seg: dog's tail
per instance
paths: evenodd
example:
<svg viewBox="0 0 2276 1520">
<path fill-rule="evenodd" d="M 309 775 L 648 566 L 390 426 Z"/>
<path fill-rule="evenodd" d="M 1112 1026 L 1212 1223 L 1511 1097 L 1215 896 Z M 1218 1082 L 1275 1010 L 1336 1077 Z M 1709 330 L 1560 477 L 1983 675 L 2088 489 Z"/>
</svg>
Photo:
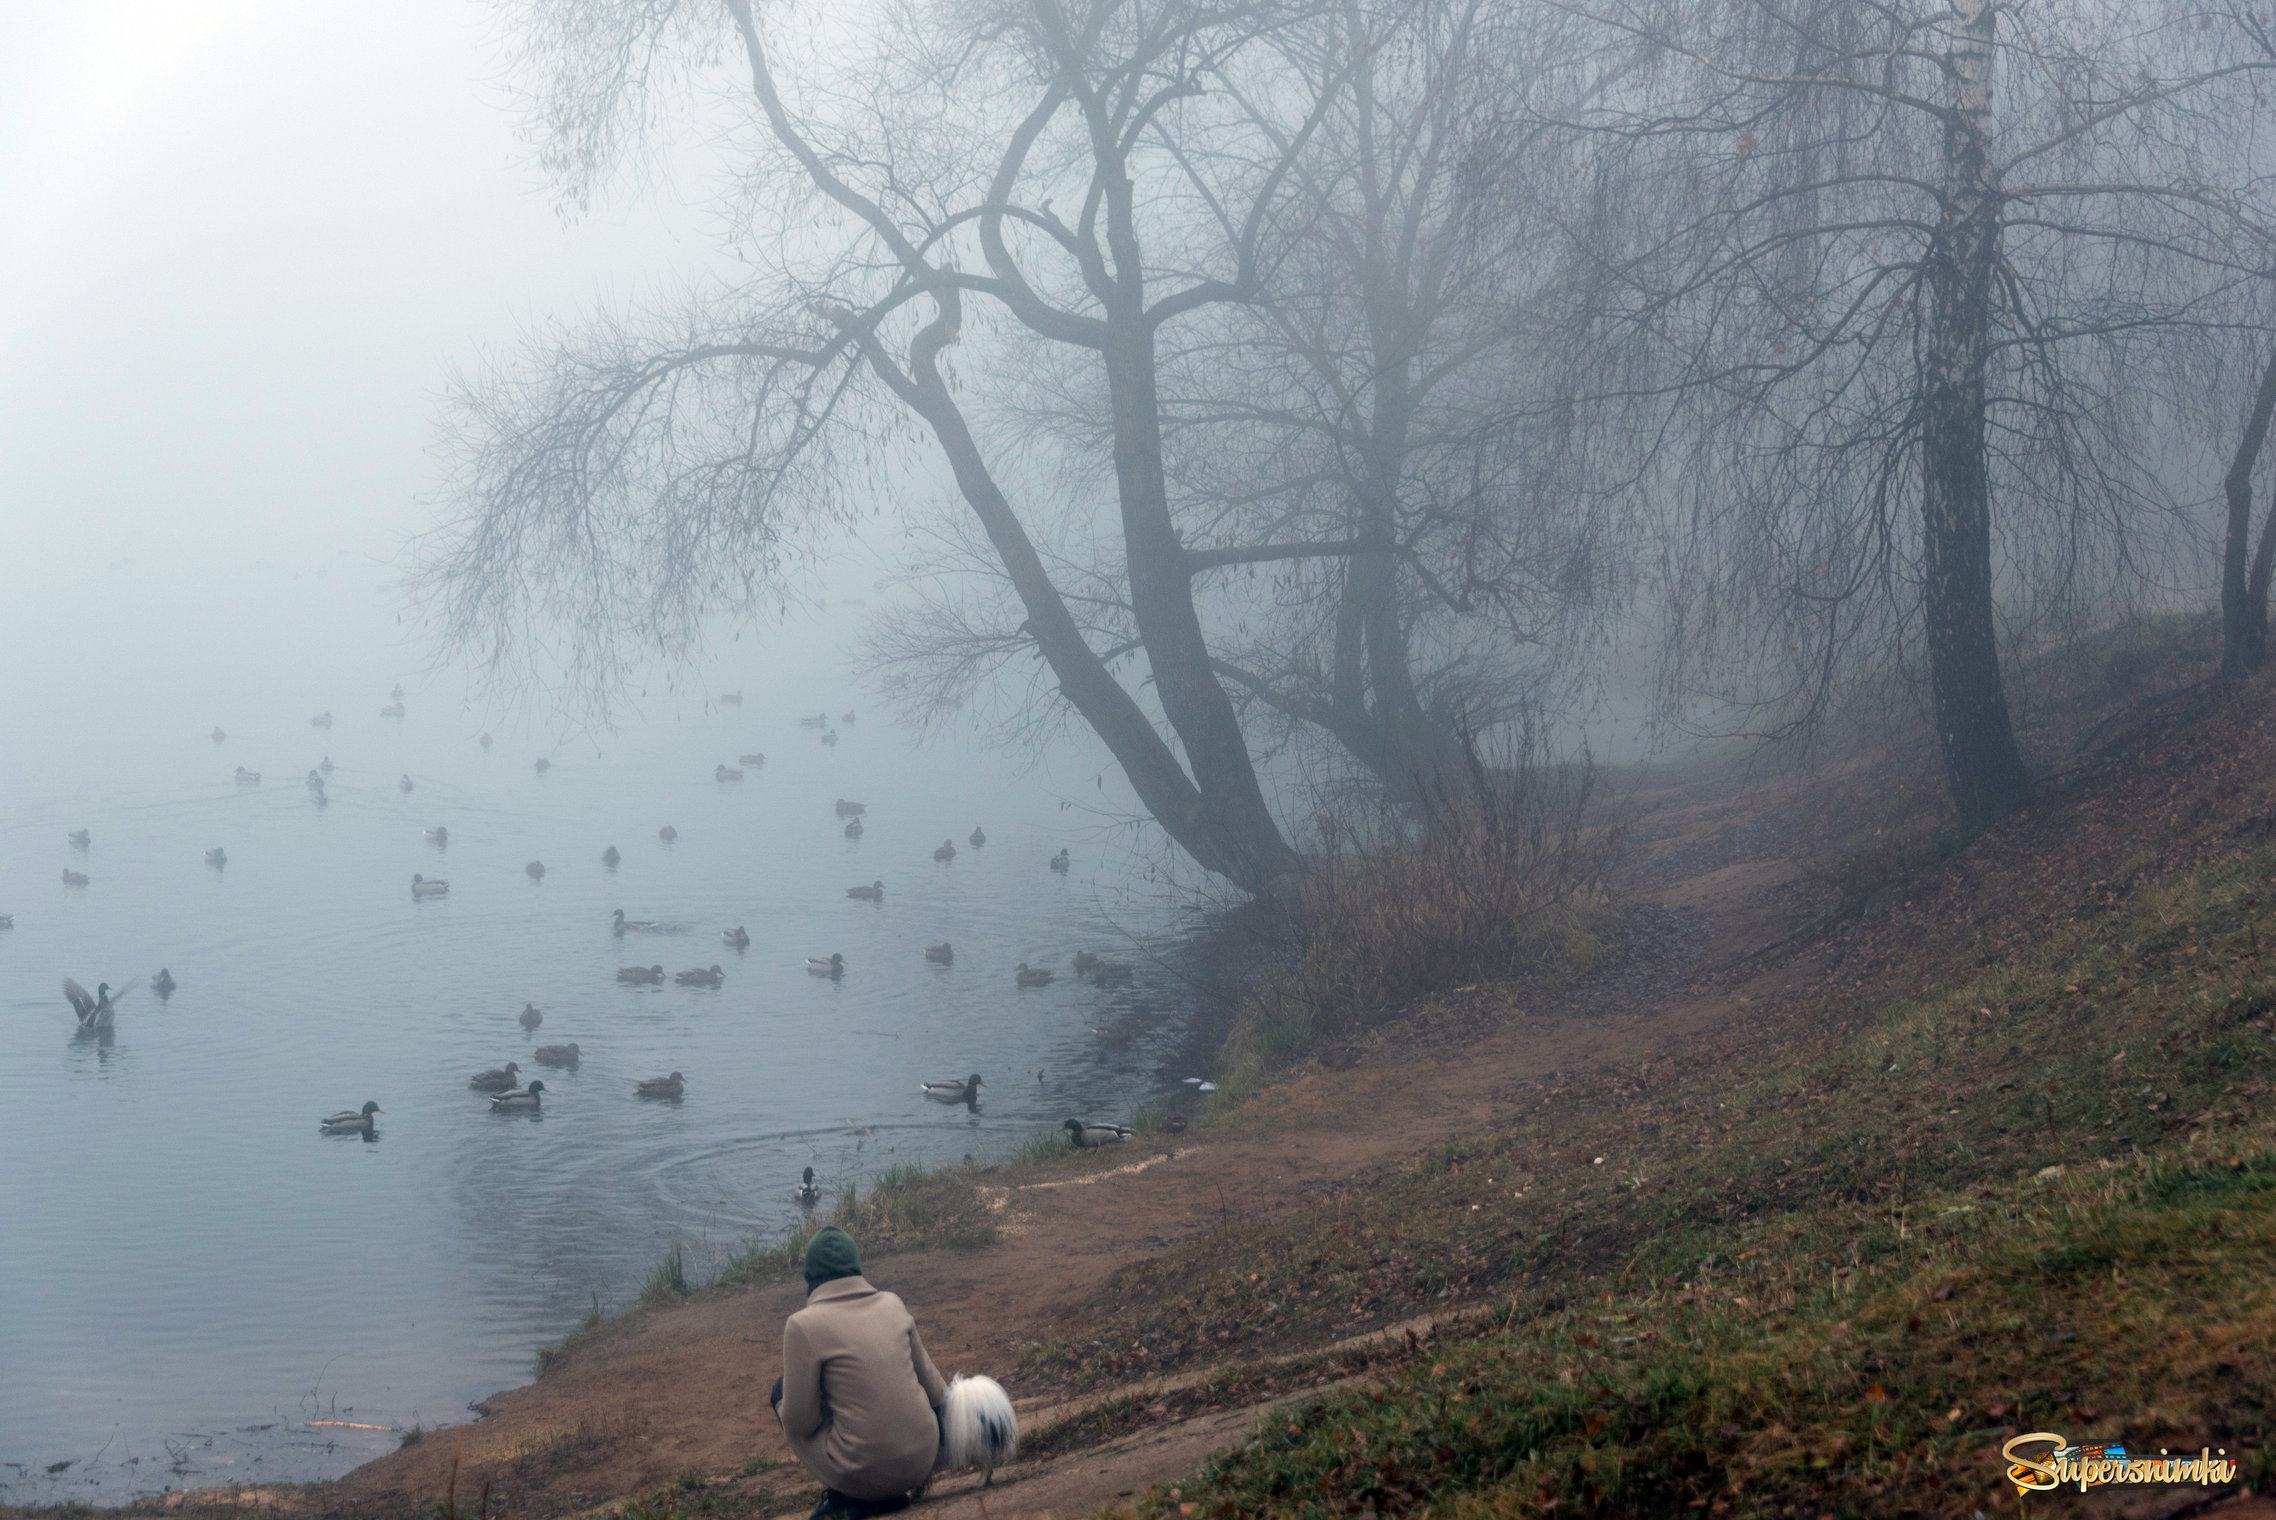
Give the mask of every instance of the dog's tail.
<svg viewBox="0 0 2276 1520">
<path fill-rule="evenodd" d="M 992 1470 L 1015 1457 L 1018 1441 L 1017 1418 L 1011 1401 L 1002 1386 L 990 1377 L 958 1375 L 952 1380 L 943 1412 L 943 1466 L 980 1468 L 985 1482 L 992 1480 Z"/>
</svg>

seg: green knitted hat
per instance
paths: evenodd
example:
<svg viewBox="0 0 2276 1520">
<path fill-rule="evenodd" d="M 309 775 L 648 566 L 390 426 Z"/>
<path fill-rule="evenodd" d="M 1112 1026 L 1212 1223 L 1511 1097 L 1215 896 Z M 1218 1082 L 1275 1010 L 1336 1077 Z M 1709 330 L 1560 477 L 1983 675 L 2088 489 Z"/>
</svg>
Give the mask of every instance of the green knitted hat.
<svg viewBox="0 0 2276 1520">
<path fill-rule="evenodd" d="M 860 1275 L 862 1268 L 857 1244 L 847 1232 L 833 1225 L 823 1228 L 810 1242 L 804 1258 L 804 1277 L 810 1292 L 824 1282 Z"/>
</svg>

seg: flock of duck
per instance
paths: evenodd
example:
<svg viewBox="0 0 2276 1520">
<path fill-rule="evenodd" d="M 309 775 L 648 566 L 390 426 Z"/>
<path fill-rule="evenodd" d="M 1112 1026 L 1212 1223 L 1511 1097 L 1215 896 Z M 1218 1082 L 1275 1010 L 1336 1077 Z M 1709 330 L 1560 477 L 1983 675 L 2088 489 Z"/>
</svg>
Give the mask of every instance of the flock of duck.
<svg viewBox="0 0 2276 1520">
<path fill-rule="evenodd" d="M 493 1111 L 536 1113 L 547 1089 L 540 1078 L 523 1082 L 518 1062 L 471 1075 L 468 1088 L 485 1095 Z M 77 980 L 66 977 L 62 988 L 82 1030 L 109 1028 L 115 1016 L 116 997 L 106 981 L 91 995 Z M 376 1138 L 380 1104 L 371 1101 L 324 1116 L 318 1123 L 322 1135 Z M 936 1102 L 976 1105 L 985 1082 L 979 1073 L 922 1083 L 920 1093 Z M 1134 1133 L 1129 1126 L 1069 1118 L 1063 1125 L 1075 1147 L 1090 1148 L 1123 1142 Z M 1104 986 L 1127 984 L 1135 976 L 1131 968 L 1083 951 L 1074 955 L 1074 973 Z M 678 1071 L 633 1082 L 636 1097 L 677 1102 L 684 1096 L 686 1077 Z M 614 936 L 677 933 L 681 925 L 629 918 L 620 907 L 610 916 Z M 576 1068 L 582 1056 L 579 1044 L 537 1045 L 531 1058 L 541 1066 Z M 717 964 L 672 972 L 669 979 L 681 987 L 723 987 L 724 968 Z M 833 804 L 846 838 L 862 837 L 867 803 L 840 798 Z M 668 978 L 663 964 L 620 966 L 616 980 L 627 986 L 662 985 Z M 414 873 L 409 887 L 414 903 L 448 896 L 449 881 Z M 843 979 L 848 965 L 840 952 L 805 959 L 810 976 Z M 737 767 L 715 766 L 715 779 L 723 784 L 743 780 L 747 769 L 765 765 L 764 753 L 741 754 Z M 326 805 L 325 782 L 335 769 L 328 755 L 307 773 L 306 786 L 319 806 Z M 1056 974 L 1022 962 L 1012 972 L 1017 988 L 1050 985 Z M 886 888 L 882 879 L 845 889 L 847 898 L 882 904 Z M 827 712 L 798 719 L 802 728 L 821 730 L 821 743 L 834 745 L 838 739 Z M 810 1166 L 792 1197 L 808 1207 L 821 1198 Z M 944 942 L 922 947 L 927 964 L 953 965 L 954 947 Z M 723 944 L 740 952 L 752 942 L 741 925 L 721 931 Z M 533 1035 L 545 1016 L 533 1003 L 526 1003 L 518 1022 Z M 163 967 L 150 980 L 162 1000 L 178 986 Z M 395 686 L 382 717 L 404 717 L 403 689 Z M 78 829 L 66 836 L 70 847 L 83 853 L 92 846 L 91 830 Z M 447 849 L 449 828 L 440 824 L 423 831 L 428 844 Z M 952 836 L 932 852 L 936 862 L 949 863 L 960 853 Z M 1064 847 L 1046 863 L 1049 870 L 1066 874 L 1073 863 Z M 226 850 L 218 846 L 204 852 L 206 865 L 218 870 L 227 866 Z M 239 766 L 234 775 L 238 785 L 260 786 L 261 773 Z M 989 843 L 984 828 L 976 826 L 966 840 L 975 851 Z M 88 874 L 65 868 L 65 885 L 88 886 Z M 612 843 L 600 855 L 604 865 L 614 867 L 623 857 Z M 311 718 L 312 727 L 330 729 L 333 716 L 327 711 Z M 548 868 L 534 860 L 524 870 L 534 880 L 542 879 Z M 1190 1077 L 1185 1085 L 1206 1094 L 1214 1084 Z M 404 773 L 398 787 L 407 796 L 415 790 L 413 778 Z M 724 705 L 741 706 L 740 691 L 719 696 Z M 658 837 L 668 843 L 678 838 L 676 829 L 665 824 Z M 226 741 L 226 731 L 216 725 L 210 736 L 216 744 Z M 0 913 L 0 929 L 13 928 L 13 915 Z M 850 727 L 857 719 L 850 709 L 838 721 Z M 1171 1129 L 1183 1130 L 1182 1116 L 1172 1113 Z M 494 742 L 487 732 L 478 741 L 486 751 Z M 541 774 L 549 765 L 541 756 L 535 766 Z"/>
</svg>

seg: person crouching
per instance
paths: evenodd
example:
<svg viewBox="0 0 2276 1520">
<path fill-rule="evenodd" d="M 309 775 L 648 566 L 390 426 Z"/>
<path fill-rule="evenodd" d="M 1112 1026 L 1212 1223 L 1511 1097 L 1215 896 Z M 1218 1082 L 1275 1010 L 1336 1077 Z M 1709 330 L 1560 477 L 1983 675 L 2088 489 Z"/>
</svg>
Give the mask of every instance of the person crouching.
<svg viewBox="0 0 2276 1520">
<path fill-rule="evenodd" d="M 868 1516 L 900 1510 L 932 1474 L 940 1448 L 940 1409 L 949 1391 L 924 1348 L 912 1317 L 897 1295 L 874 1288 L 863 1278 L 857 1244 L 844 1230 L 830 1225 L 815 1235 L 804 1257 L 807 1305 L 787 1318 L 783 1334 L 783 1374 L 774 1385 L 772 1400 L 784 1435 L 802 1466 L 826 1488 L 814 1515 Z"/>
</svg>

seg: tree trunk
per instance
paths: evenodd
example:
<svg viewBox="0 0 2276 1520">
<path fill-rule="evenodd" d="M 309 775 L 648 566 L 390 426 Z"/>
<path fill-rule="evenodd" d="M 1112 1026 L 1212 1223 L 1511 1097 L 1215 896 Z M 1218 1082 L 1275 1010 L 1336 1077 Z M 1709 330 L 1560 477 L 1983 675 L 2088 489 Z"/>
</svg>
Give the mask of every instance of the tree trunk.
<svg viewBox="0 0 2276 1520">
<path fill-rule="evenodd" d="M 2268 530 L 2262 529 L 2261 552 L 2248 578 L 2247 559 L 2252 474 L 2276 408 L 2276 354 L 2272 354 L 2264 372 L 2241 438 L 2224 481 L 2228 512 L 2224 546 L 2221 602 L 2223 642 L 2221 675 L 2234 678 L 2258 668 L 2264 661 L 2268 578 L 2264 563 L 2268 558 Z"/>
<path fill-rule="evenodd" d="M 1958 33 L 1950 56 L 1952 113 L 1946 125 L 1944 220 L 1928 257 L 1932 323 L 1927 338 L 1922 444 L 1925 616 L 1934 710 L 1947 780 L 1964 830 L 1978 830 L 2028 803 L 2031 785 L 2016 741 L 2001 678 L 1994 611 L 1985 413 L 1992 296 L 2002 214 L 1989 160 L 1995 0 L 1953 0 Z"/>
</svg>

